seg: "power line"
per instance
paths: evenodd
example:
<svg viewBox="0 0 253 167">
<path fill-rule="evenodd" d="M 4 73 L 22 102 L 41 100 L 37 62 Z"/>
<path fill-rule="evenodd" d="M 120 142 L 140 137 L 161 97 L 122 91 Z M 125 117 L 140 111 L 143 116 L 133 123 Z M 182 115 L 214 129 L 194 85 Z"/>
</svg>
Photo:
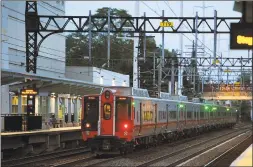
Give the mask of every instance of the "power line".
<svg viewBox="0 0 253 167">
<path fill-rule="evenodd" d="M 208 47 L 197 37 L 197 40 L 206 48 L 213 53 L 215 53 Z M 176 17 L 178 17 L 171 7 L 170 8 L 169 2 L 165 1 L 164 2 L 169 8 Z M 190 29 L 186 26 L 185 25 L 183 22 L 184 27 L 188 29 L 188 30 Z M 219 56 L 216 52 L 215 54 L 218 56 Z M 183 35 L 186 37 L 184 33 Z M 193 35 L 195 37 L 192 33 L 191 35 Z"/>
</svg>

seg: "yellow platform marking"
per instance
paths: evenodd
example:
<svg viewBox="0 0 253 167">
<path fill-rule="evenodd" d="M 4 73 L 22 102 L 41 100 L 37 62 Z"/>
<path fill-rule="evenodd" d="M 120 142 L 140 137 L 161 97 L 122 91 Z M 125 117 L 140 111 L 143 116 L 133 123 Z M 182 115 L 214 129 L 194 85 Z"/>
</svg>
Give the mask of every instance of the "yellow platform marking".
<svg viewBox="0 0 253 167">
<path fill-rule="evenodd" d="M 246 149 L 247 150 L 243 152 L 231 165 L 232 166 L 253 166 L 252 159 L 252 145 Z"/>
<path fill-rule="evenodd" d="M 14 132 L 1 132 L 1 136 L 10 136 L 15 135 L 30 134 L 44 133 L 57 132 L 70 131 L 74 130 L 78 130 L 80 129 L 81 131 L 81 127 L 79 126 L 77 127 L 71 127 L 55 128 L 43 130 L 31 131 Z"/>
</svg>

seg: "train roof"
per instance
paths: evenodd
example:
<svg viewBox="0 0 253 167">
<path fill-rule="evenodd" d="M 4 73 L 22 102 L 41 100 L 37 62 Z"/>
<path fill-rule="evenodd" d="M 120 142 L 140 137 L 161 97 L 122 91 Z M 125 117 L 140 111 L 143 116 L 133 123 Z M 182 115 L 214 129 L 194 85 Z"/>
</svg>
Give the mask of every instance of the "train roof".
<svg viewBox="0 0 253 167">
<path fill-rule="evenodd" d="M 207 101 L 201 102 L 199 98 L 193 98 L 192 102 L 188 100 L 187 96 L 177 96 L 179 95 L 172 96 L 170 93 L 162 92 L 159 93 L 159 97 L 150 97 L 149 94 L 148 90 L 146 89 L 137 88 L 120 86 L 112 86 L 108 87 L 104 87 L 102 91 L 102 92 L 109 89 L 110 90 L 117 96 L 130 96 L 136 98 L 143 98 L 155 100 L 165 100 L 179 102 L 190 103 L 199 104 L 206 105 L 204 104 L 218 106 L 224 106 L 219 104 L 215 101 Z"/>
</svg>

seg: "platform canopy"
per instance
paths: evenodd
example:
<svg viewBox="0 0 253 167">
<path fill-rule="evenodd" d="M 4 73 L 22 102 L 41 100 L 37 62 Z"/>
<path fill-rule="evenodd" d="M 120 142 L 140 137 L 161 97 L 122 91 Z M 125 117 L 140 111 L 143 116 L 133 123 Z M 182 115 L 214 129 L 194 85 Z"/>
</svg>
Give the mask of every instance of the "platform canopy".
<svg viewBox="0 0 253 167">
<path fill-rule="evenodd" d="M 95 94 L 100 93 L 102 89 L 105 85 L 94 84 L 94 83 L 66 78 L 57 78 L 41 76 L 41 75 L 15 71 L 8 69 L 2 69 L 1 72 L 1 85 L 9 85 L 10 92 L 18 92 L 22 89 L 34 85 L 36 85 L 36 89 L 38 89 L 40 95 L 44 96 L 48 95 L 52 93 L 59 94 L 68 94 L 77 96 L 80 95 L 80 96 L 88 94 Z"/>
</svg>

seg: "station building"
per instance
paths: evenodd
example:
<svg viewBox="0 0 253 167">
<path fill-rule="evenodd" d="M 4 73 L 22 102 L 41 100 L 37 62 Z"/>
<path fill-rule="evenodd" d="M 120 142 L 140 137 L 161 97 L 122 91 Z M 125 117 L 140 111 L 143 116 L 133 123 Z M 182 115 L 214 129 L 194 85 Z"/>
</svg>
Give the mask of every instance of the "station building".
<svg viewBox="0 0 253 167">
<path fill-rule="evenodd" d="M 53 113 L 57 119 L 62 121 L 71 120 L 74 114 L 74 125 L 78 125 L 80 117 L 80 112 L 82 108 L 81 98 L 84 94 L 95 93 L 99 93 L 103 86 L 129 86 L 129 75 L 124 75 L 106 70 L 101 69 L 94 67 L 86 67 L 66 66 L 66 55 L 65 51 L 66 43 L 66 38 L 64 33 L 52 35 L 43 41 L 39 51 L 39 55 L 37 58 L 37 74 L 28 73 L 26 72 L 25 31 L 25 1 L 16 1 L 15 3 L 8 1 L 1 1 L 2 17 L 2 25 L 1 29 L 2 35 L 1 48 L 2 58 L 1 65 L 2 75 L 1 98 L 2 102 L 1 109 L 1 114 L 26 114 L 27 104 L 27 95 L 21 95 L 20 90 L 27 87 L 31 83 L 35 84 L 38 90 L 38 94 L 35 98 L 35 113 L 43 116 L 41 121 L 46 122 Z M 65 1 L 38 1 L 37 3 L 39 15 L 65 15 Z M 11 77 L 12 82 L 8 83 Z"/>
</svg>

